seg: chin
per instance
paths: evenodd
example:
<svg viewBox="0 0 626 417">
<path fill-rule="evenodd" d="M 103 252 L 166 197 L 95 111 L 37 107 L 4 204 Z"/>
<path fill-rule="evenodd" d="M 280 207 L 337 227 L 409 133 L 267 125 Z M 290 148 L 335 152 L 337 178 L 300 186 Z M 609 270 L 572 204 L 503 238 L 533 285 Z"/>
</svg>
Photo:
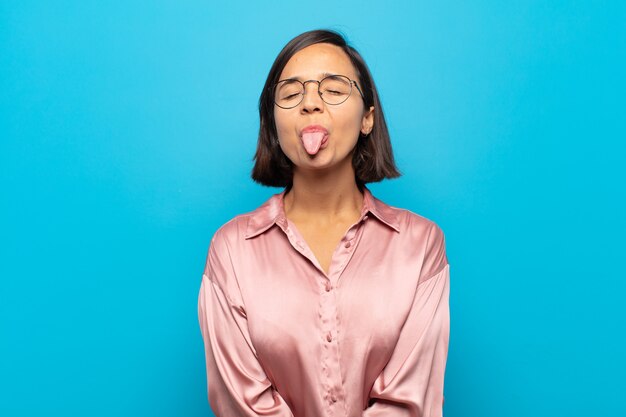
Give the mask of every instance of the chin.
<svg viewBox="0 0 626 417">
<path fill-rule="evenodd" d="M 311 158 L 310 157 L 299 166 L 306 169 L 320 170 L 333 168 L 337 168 L 344 164 L 352 164 L 352 155 L 350 154 L 345 156 L 341 158 L 337 158 L 336 155 L 330 154 L 318 153 L 315 157 Z"/>
</svg>

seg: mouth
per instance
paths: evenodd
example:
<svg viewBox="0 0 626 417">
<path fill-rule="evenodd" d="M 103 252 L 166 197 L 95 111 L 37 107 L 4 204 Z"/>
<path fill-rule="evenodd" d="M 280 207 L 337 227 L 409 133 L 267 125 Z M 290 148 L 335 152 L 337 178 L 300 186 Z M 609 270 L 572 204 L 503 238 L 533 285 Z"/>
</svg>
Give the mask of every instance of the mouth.
<svg viewBox="0 0 626 417">
<path fill-rule="evenodd" d="M 317 125 L 309 125 L 305 127 L 300 131 L 300 135 L 301 135 L 306 132 L 323 132 L 328 135 L 328 131 L 324 126 L 316 124 Z"/>
<path fill-rule="evenodd" d="M 309 155 L 313 155 L 317 154 L 321 147 L 327 143 L 328 139 L 328 133 L 327 129 L 320 125 L 310 125 L 301 130 L 300 135 L 301 140 L 303 145 L 305 149 Z"/>
</svg>

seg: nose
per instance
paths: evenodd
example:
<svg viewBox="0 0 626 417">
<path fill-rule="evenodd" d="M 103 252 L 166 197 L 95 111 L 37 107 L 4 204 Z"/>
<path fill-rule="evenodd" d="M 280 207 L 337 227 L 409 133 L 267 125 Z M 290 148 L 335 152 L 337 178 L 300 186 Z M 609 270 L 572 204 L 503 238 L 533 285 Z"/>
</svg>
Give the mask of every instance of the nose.
<svg viewBox="0 0 626 417">
<path fill-rule="evenodd" d="M 304 94 L 301 105 L 301 113 L 309 113 L 317 111 L 323 111 L 324 104 L 319 93 L 319 83 L 315 80 L 311 80 L 304 82 Z"/>
</svg>

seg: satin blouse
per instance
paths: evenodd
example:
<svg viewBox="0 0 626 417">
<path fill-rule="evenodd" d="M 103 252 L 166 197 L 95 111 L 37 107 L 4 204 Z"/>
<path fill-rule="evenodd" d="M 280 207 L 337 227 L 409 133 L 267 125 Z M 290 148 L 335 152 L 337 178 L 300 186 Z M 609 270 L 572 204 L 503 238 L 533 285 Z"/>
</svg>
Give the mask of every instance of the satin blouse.
<svg viewBox="0 0 626 417">
<path fill-rule="evenodd" d="M 272 196 L 256 210 L 235 217 L 217 230 L 211 239 L 198 298 L 199 322 L 204 343 L 209 404 L 217 417 L 254 417 L 258 416 L 305 417 L 437 417 L 442 415 L 444 379 L 449 339 L 449 269 L 442 230 L 433 222 L 408 210 L 392 207 L 376 199 L 365 186 L 363 204 L 359 220 L 348 229 L 333 253 L 329 273 L 325 273 L 293 223 L 286 218 L 283 203 L 284 191 Z"/>
</svg>

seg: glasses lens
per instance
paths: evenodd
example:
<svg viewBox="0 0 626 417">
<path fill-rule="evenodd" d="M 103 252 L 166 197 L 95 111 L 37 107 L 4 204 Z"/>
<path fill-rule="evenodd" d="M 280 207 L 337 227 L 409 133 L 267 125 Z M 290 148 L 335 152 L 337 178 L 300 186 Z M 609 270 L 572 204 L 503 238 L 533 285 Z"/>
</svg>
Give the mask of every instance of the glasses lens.
<svg viewBox="0 0 626 417">
<path fill-rule="evenodd" d="M 327 103 L 333 105 L 342 103 L 347 100 L 351 92 L 351 88 L 352 86 L 350 81 L 347 77 L 341 76 L 331 76 L 322 80 L 320 84 L 320 91 L 322 95 L 322 99 Z"/>
<path fill-rule="evenodd" d="M 274 99 L 276 104 L 281 107 L 288 108 L 297 106 L 300 102 L 303 94 L 302 84 L 300 82 L 293 80 L 285 80 L 287 81 L 282 81 L 276 85 Z"/>
</svg>

